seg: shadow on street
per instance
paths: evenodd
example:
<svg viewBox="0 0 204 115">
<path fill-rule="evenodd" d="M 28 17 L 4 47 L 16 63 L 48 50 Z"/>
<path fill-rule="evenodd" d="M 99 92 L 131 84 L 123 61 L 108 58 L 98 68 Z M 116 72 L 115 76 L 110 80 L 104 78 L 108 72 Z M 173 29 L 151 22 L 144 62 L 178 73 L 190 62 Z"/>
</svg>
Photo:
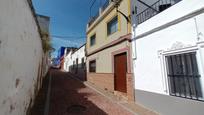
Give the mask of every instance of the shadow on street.
<svg viewBox="0 0 204 115">
<path fill-rule="evenodd" d="M 95 96 L 90 93 L 87 93 L 90 91 L 87 91 L 85 85 L 81 83 L 75 79 L 71 78 L 69 73 L 63 72 L 58 71 L 60 70 L 53 69 L 51 70 L 52 80 L 52 84 L 50 102 L 49 115 L 107 115 L 107 114 L 92 102 L 89 99 L 88 101 L 88 97 L 93 96 Z"/>
</svg>

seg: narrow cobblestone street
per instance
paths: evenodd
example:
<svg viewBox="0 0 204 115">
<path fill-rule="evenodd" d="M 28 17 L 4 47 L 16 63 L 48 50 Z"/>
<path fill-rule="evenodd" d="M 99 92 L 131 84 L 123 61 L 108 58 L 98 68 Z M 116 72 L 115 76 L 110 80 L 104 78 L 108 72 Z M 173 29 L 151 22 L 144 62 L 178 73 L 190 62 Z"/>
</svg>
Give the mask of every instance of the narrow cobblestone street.
<svg viewBox="0 0 204 115">
<path fill-rule="evenodd" d="M 110 100 L 91 89 L 85 86 L 84 84 L 77 80 L 71 77 L 71 75 L 67 73 L 58 71 L 59 70 L 53 70 L 51 71 L 52 79 L 52 84 L 51 89 L 50 102 L 49 115 L 77 115 L 105 115 L 131 115 L 133 114 L 127 111 L 119 105 Z"/>
</svg>

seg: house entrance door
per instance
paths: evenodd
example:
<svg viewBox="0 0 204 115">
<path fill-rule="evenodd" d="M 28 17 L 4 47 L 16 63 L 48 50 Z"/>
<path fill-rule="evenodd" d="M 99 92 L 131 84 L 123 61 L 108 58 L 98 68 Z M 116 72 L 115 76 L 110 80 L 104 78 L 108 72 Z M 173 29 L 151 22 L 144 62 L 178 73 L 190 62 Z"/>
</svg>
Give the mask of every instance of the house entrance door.
<svg viewBox="0 0 204 115">
<path fill-rule="evenodd" d="M 114 87 L 116 91 L 121 91 L 119 92 L 127 93 L 126 77 L 127 69 L 127 55 L 126 53 L 122 53 L 122 54 L 115 55 L 114 58 Z"/>
</svg>

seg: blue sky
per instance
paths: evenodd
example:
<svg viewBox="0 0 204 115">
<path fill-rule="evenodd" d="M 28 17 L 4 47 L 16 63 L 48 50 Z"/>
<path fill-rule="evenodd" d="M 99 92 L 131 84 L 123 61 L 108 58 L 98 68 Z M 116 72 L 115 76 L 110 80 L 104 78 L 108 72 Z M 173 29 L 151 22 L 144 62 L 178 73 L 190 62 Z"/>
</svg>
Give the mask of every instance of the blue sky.
<svg viewBox="0 0 204 115">
<path fill-rule="evenodd" d="M 72 37 L 66 37 L 62 39 L 54 37 L 52 37 L 52 41 L 53 47 L 57 50 L 62 46 L 68 46 L 66 47 L 76 46 L 78 47 L 85 43 L 86 39 L 85 37 L 86 35 L 86 25 L 89 19 L 90 15 L 90 7 L 93 0 L 33 0 L 34 8 L 35 6 L 36 13 L 43 15 L 49 16 L 51 18 L 50 27 L 50 34 L 52 35 L 65 36 L 74 36 Z M 92 14 L 94 14 L 97 10 L 100 2 L 104 2 L 106 0 L 96 0 L 96 1 L 93 8 L 92 9 Z M 57 51 L 56 52 L 52 55 L 56 55 Z"/>
</svg>

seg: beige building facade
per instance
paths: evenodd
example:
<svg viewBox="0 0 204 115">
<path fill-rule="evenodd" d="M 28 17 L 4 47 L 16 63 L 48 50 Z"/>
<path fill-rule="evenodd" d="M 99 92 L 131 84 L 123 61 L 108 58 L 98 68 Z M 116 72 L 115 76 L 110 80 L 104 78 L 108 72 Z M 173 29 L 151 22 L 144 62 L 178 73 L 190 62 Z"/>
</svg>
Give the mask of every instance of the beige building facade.
<svg viewBox="0 0 204 115">
<path fill-rule="evenodd" d="M 105 7 L 100 8 L 98 17 L 93 19 L 88 23 L 87 28 L 87 33 L 86 54 L 87 58 L 86 62 L 87 70 L 87 81 L 105 90 L 107 90 L 116 94 L 122 95 L 124 97 L 129 100 L 133 100 L 133 80 L 132 76 L 131 53 L 131 48 L 130 44 L 131 38 L 131 29 L 130 22 L 124 16 L 130 17 L 130 0 L 121 0 L 120 4 L 117 11 L 114 3 L 109 1 L 109 4 Z M 121 15 L 122 12 L 125 16 Z"/>
</svg>

